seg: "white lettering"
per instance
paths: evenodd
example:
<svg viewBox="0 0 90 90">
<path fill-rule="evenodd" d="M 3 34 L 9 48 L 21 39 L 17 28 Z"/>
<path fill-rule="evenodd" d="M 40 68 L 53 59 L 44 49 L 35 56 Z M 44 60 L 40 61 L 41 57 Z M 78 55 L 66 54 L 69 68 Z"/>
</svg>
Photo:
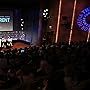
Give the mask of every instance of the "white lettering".
<svg viewBox="0 0 90 90">
<path fill-rule="evenodd" d="M 0 18 L 0 22 L 6 22 L 6 23 L 10 22 L 10 18 Z"/>
</svg>

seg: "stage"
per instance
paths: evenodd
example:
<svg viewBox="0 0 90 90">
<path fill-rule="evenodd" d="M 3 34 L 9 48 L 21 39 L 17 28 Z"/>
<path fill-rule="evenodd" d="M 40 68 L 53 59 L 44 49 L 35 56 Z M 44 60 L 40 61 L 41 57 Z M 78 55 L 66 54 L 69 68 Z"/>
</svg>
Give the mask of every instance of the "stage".
<svg viewBox="0 0 90 90">
<path fill-rule="evenodd" d="M 12 46 L 6 47 L 7 48 L 2 47 L 0 48 L 1 52 L 3 50 L 7 51 L 5 50 L 14 49 L 20 49 L 20 48 L 24 49 L 26 46 L 27 48 L 30 47 L 30 43 L 22 40 L 13 40 L 12 42 Z"/>
</svg>

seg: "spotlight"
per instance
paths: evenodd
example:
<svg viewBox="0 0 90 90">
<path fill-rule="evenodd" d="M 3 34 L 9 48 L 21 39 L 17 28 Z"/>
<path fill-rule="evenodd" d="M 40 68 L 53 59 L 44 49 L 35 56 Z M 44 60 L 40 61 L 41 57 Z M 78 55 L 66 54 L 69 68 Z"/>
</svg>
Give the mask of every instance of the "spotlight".
<svg viewBox="0 0 90 90">
<path fill-rule="evenodd" d="M 48 13 L 45 14 L 48 15 Z"/>
<path fill-rule="evenodd" d="M 23 28 L 22 29 L 23 31 Z"/>
<path fill-rule="evenodd" d="M 52 29 L 52 26 L 50 24 L 49 29 Z"/>
<path fill-rule="evenodd" d="M 48 16 L 45 15 L 44 17 L 46 18 Z"/>
<path fill-rule="evenodd" d="M 23 21 L 23 19 L 20 20 Z"/>
<path fill-rule="evenodd" d="M 48 11 L 48 9 L 45 10 Z"/>
<path fill-rule="evenodd" d="M 44 12 L 47 12 L 45 9 Z"/>
<path fill-rule="evenodd" d="M 24 21 L 21 23 L 24 24 Z"/>
<path fill-rule="evenodd" d="M 46 18 L 48 18 L 48 9 L 45 9 L 43 13 L 43 17 Z"/>
<path fill-rule="evenodd" d="M 46 13 L 43 13 L 43 17 L 45 14 Z"/>
<path fill-rule="evenodd" d="M 20 25 L 23 27 L 23 24 Z"/>
</svg>

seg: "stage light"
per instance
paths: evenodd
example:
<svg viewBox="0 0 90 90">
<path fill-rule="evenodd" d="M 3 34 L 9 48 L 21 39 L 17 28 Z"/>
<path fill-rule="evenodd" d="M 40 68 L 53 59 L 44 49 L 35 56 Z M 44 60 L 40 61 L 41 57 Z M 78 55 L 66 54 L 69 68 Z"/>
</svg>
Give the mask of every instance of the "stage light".
<svg viewBox="0 0 90 90">
<path fill-rule="evenodd" d="M 48 9 L 45 10 L 48 12 Z"/>
<path fill-rule="evenodd" d="M 21 27 L 23 27 L 23 24 L 21 24 Z"/>
<path fill-rule="evenodd" d="M 90 30 L 89 30 L 87 38 L 87 43 L 89 41 L 90 35 Z"/>
<path fill-rule="evenodd" d="M 24 21 L 22 21 L 22 24 L 24 24 Z"/>
<path fill-rule="evenodd" d="M 20 20 L 23 21 L 23 19 Z"/>
<path fill-rule="evenodd" d="M 73 13 L 72 18 L 71 27 L 69 39 L 69 45 L 70 45 L 72 37 L 72 34 L 73 30 L 72 32 L 73 29 L 75 16 L 76 7 L 77 1 L 75 0 L 74 3 Z"/>
<path fill-rule="evenodd" d="M 48 15 L 48 13 L 44 14 L 47 15 Z"/>
<path fill-rule="evenodd" d="M 52 26 L 50 24 L 49 29 L 52 29 Z"/>
<path fill-rule="evenodd" d="M 56 33 L 55 42 L 56 44 L 58 40 L 59 28 L 60 21 L 61 15 L 61 10 L 62 0 L 60 0 L 59 5 L 59 10 L 58 15 L 57 28 Z"/>
<path fill-rule="evenodd" d="M 45 9 L 43 13 L 42 13 L 44 18 L 47 18 L 49 13 L 48 14 L 48 9 Z"/>
<path fill-rule="evenodd" d="M 22 29 L 23 31 L 23 28 Z"/>
<path fill-rule="evenodd" d="M 45 14 L 46 13 L 43 13 L 43 17 Z"/>
<path fill-rule="evenodd" d="M 46 18 L 48 16 L 45 15 L 44 17 Z"/>
<path fill-rule="evenodd" d="M 47 12 L 45 9 L 44 12 Z"/>
</svg>

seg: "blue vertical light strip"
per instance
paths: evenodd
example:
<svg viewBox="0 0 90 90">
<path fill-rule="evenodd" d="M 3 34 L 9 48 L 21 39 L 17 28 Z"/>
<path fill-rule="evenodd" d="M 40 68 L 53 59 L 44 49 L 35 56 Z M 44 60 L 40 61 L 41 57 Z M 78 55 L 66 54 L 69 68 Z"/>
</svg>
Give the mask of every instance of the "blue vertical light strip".
<svg viewBox="0 0 90 90">
<path fill-rule="evenodd" d="M 38 24 L 39 20 L 39 9 L 38 8 L 34 8 L 32 9 L 28 9 L 27 13 L 25 13 L 25 29 L 26 37 L 26 41 L 30 42 L 32 44 L 37 44 L 38 40 L 38 28 L 39 24 L 38 26 L 39 22 Z"/>
<path fill-rule="evenodd" d="M 39 22 L 38 24 L 39 20 L 39 9 L 38 8 L 34 8 L 32 14 L 33 15 L 32 18 L 33 18 L 32 25 L 32 42 L 33 44 L 37 44 L 38 42 L 38 30 Z"/>
<path fill-rule="evenodd" d="M 20 29 L 20 24 L 21 14 L 21 10 L 19 9 L 15 9 L 13 14 L 14 16 L 13 20 L 14 18 L 13 22 L 14 20 L 13 24 L 15 24 L 13 26 L 15 27 L 13 27 L 15 31 L 19 31 Z"/>
<path fill-rule="evenodd" d="M 42 9 L 40 9 L 39 12 L 39 19 L 38 24 L 39 22 L 38 27 L 38 44 L 39 44 L 41 40 L 40 41 L 41 37 L 42 27 Z"/>
<path fill-rule="evenodd" d="M 86 22 L 88 21 L 86 21 L 87 18 L 90 14 L 90 7 L 87 8 L 83 10 L 82 10 L 77 19 L 77 23 L 80 29 L 84 31 L 88 31 L 87 32 L 90 30 L 89 27 L 90 29 L 90 24 Z"/>
</svg>

